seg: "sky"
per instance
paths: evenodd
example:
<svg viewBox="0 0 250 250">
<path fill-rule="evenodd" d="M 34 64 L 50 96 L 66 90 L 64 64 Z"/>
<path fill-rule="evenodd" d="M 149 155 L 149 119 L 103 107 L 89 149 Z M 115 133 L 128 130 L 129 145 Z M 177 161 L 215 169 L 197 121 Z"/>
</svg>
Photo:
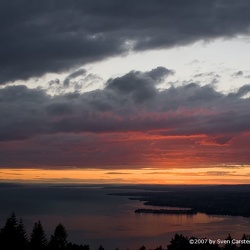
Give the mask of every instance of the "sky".
<svg viewBox="0 0 250 250">
<path fill-rule="evenodd" d="M 96 0 L 40 0 L 34 1 L 0 0 L 0 174 L 0 181 L 103 183 L 211 184 L 242 184 L 250 182 L 250 75 L 249 62 L 250 40 L 250 21 L 249 16 L 250 4 L 249 0 L 155 0 L 137 0 L 133 1 L 111 0 L 104 1 Z"/>
</svg>

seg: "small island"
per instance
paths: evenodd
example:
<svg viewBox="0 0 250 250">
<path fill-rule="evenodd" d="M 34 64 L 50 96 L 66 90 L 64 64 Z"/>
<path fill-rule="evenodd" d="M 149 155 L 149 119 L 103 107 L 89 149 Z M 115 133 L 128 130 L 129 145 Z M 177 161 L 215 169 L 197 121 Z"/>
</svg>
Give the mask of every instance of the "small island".
<svg viewBox="0 0 250 250">
<path fill-rule="evenodd" d="M 135 210 L 135 213 L 143 213 L 160 214 L 172 214 L 183 215 L 181 214 L 186 215 L 191 215 L 198 214 L 196 213 L 198 212 L 193 209 L 177 209 L 179 210 L 175 209 L 148 209 L 140 208 Z"/>
</svg>

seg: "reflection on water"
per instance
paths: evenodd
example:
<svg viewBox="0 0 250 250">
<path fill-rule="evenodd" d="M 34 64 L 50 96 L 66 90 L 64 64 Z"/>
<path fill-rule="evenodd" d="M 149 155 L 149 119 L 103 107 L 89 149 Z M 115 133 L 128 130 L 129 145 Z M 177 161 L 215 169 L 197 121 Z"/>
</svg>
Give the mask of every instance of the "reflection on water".
<svg viewBox="0 0 250 250">
<path fill-rule="evenodd" d="M 134 200 L 130 200 L 126 197 L 105 195 L 116 190 L 97 189 L 86 187 L 79 188 L 47 187 L 41 187 L 5 188 L 0 187 L 0 196 L 3 205 L 0 208 L 0 227 L 2 227 L 5 220 L 11 211 L 15 211 L 18 217 L 22 217 L 29 233 L 31 230 L 34 222 L 40 219 L 48 235 L 52 233 L 56 225 L 60 222 L 64 224 L 68 232 L 70 241 L 77 243 L 89 244 L 92 249 L 97 249 L 101 243 L 107 249 L 114 249 L 118 247 L 120 250 L 129 248 L 132 249 L 138 249 L 141 245 L 145 245 L 149 248 L 153 248 L 160 245 L 166 246 L 175 233 L 182 233 L 187 236 L 206 237 L 213 239 L 221 238 L 223 239 L 230 233 L 236 238 L 240 239 L 243 233 L 249 233 L 250 218 L 223 216 L 209 216 L 200 213 L 193 215 L 134 214 L 135 209 L 143 207 L 143 203 Z"/>
</svg>

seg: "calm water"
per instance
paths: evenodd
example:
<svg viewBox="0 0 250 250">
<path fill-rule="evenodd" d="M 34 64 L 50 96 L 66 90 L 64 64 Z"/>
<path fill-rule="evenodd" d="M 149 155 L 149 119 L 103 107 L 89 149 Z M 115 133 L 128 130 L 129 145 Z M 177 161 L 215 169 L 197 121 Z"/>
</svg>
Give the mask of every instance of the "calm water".
<svg viewBox="0 0 250 250">
<path fill-rule="evenodd" d="M 250 234 L 250 218 L 223 216 L 208 216 L 204 214 L 199 214 L 191 216 L 183 215 L 170 215 L 138 214 L 134 213 L 134 209 L 143 207 L 143 203 L 136 201 L 131 201 L 126 197 L 106 195 L 109 193 L 121 192 L 121 189 L 105 189 L 90 187 L 51 187 L 43 185 L 41 186 L 33 186 L 11 187 L 0 186 L 0 197 L 1 201 L 0 210 L 0 228 L 4 225 L 5 220 L 11 211 L 15 211 L 17 217 L 22 217 L 26 226 L 28 233 L 31 232 L 34 222 L 40 219 L 49 237 L 56 225 L 60 222 L 65 226 L 69 235 L 68 239 L 74 243 L 89 244 L 92 249 L 97 249 L 101 243 L 105 249 L 137 249 L 144 244 L 148 248 L 153 248 L 161 245 L 165 247 L 169 242 L 175 233 L 182 233 L 187 236 L 206 237 L 213 239 L 219 238 L 224 239 L 230 232 L 235 238 L 240 239 L 243 233 Z"/>
</svg>

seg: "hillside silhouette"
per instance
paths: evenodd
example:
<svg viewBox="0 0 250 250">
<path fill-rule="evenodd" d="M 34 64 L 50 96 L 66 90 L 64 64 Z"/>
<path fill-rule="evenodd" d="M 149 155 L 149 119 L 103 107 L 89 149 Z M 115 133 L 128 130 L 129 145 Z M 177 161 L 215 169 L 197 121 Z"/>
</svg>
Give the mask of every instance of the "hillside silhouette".
<svg viewBox="0 0 250 250">
<path fill-rule="evenodd" d="M 18 220 L 14 212 L 13 212 L 6 220 L 5 224 L 0 230 L 0 249 L 3 250 L 92 250 L 88 244 L 76 244 L 68 241 L 68 234 L 63 224 L 59 223 L 56 227 L 53 234 L 48 238 L 40 220 L 36 221 L 29 237 L 21 218 Z M 176 233 L 168 245 L 166 241 L 166 246 L 159 246 L 153 249 L 148 249 L 144 246 L 142 246 L 137 250 L 250 250 L 250 235 L 243 234 L 242 238 L 236 242 L 230 234 L 225 239 L 222 243 L 218 242 L 210 242 L 207 238 L 199 239 L 195 237 L 189 237 Z M 97 250 L 105 250 L 104 246 L 100 245 Z M 123 249 L 128 249 L 125 245 Z M 114 247 L 114 250 L 119 250 L 119 249 Z"/>
</svg>

